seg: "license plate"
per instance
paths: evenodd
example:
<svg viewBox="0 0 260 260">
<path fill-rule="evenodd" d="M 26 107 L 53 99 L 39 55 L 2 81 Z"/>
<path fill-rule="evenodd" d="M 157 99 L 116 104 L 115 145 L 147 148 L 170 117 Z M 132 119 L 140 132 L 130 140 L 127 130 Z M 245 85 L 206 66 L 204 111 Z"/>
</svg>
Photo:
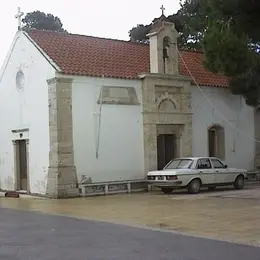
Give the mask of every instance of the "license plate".
<svg viewBox="0 0 260 260">
<path fill-rule="evenodd" d="M 164 180 L 164 176 L 158 176 L 157 179 L 160 180 Z"/>
</svg>

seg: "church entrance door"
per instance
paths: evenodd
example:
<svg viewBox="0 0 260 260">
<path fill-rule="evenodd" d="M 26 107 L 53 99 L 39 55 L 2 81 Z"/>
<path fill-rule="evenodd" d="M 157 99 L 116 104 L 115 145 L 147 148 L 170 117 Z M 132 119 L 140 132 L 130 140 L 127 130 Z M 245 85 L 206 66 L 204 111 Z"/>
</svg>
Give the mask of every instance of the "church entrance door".
<svg viewBox="0 0 260 260">
<path fill-rule="evenodd" d="M 166 164 L 171 160 L 174 158 L 175 154 L 175 141 L 176 139 L 174 134 L 161 134 L 157 136 L 157 164 L 158 170 L 159 170 L 163 169 Z"/>
</svg>

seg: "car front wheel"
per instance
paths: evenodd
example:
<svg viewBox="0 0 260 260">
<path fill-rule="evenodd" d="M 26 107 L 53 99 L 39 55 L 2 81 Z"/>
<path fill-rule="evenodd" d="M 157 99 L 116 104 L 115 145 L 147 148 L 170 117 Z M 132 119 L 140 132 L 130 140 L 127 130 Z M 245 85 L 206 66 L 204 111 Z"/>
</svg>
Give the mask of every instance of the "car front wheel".
<svg viewBox="0 0 260 260">
<path fill-rule="evenodd" d="M 240 175 L 236 178 L 236 179 L 234 183 L 234 188 L 237 189 L 243 189 L 244 187 L 244 176 Z"/>
<path fill-rule="evenodd" d="M 201 185 L 201 181 L 199 179 L 195 179 L 191 181 L 188 186 L 188 191 L 190 194 L 194 194 L 199 193 Z"/>
<path fill-rule="evenodd" d="M 165 194 L 171 194 L 173 190 L 173 188 L 161 188 L 162 192 Z"/>
</svg>

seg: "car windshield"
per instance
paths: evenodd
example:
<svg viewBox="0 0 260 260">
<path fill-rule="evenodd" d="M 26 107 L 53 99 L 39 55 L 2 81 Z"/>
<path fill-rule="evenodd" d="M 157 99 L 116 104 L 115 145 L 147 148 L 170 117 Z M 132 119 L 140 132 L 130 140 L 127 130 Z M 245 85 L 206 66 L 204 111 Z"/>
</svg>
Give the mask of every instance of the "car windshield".
<svg viewBox="0 0 260 260">
<path fill-rule="evenodd" d="M 193 160 L 189 159 L 175 159 L 171 161 L 165 166 L 164 170 L 165 169 L 186 169 L 190 167 L 193 162 Z"/>
</svg>

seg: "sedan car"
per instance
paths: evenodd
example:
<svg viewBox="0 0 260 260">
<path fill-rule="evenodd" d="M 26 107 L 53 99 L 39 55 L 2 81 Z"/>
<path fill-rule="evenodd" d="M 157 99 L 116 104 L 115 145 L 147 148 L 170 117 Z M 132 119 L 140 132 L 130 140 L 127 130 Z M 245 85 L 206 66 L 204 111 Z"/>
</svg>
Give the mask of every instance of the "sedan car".
<svg viewBox="0 0 260 260">
<path fill-rule="evenodd" d="M 162 191 L 167 194 L 172 192 L 175 188 L 187 188 L 189 193 L 195 194 L 199 192 L 201 187 L 208 187 L 209 189 L 213 189 L 217 186 L 221 186 L 234 185 L 234 189 L 243 189 L 244 185 L 244 181 L 247 177 L 247 170 L 242 169 L 230 168 L 226 165 L 219 159 L 214 157 L 190 157 L 188 158 L 179 158 L 171 160 L 164 168 L 163 170 L 153 171 L 148 172 L 147 177 L 148 183 L 157 187 L 161 188 Z"/>
</svg>

